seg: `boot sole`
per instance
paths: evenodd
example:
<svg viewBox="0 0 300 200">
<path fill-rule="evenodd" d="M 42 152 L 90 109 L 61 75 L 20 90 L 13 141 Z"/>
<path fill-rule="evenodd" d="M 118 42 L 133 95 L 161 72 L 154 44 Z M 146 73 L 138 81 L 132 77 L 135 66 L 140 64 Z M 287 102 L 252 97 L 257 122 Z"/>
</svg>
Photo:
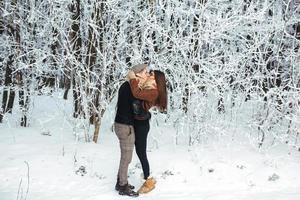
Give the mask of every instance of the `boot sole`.
<svg viewBox="0 0 300 200">
<path fill-rule="evenodd" d="M 150 192 L 155 189 L 155 185 L 153 188 L 146 192 L 140 192 L 138 191 L 139 194 L 146 194 Z"/>
<path fill-rule="evenodd" d="M 119 195 L 126 196 L 134 197 L 138 197 L 140 195 L 138 193 L 134 195 L 129 195 L 125 193 L 119 192 Z"/>
</svg>

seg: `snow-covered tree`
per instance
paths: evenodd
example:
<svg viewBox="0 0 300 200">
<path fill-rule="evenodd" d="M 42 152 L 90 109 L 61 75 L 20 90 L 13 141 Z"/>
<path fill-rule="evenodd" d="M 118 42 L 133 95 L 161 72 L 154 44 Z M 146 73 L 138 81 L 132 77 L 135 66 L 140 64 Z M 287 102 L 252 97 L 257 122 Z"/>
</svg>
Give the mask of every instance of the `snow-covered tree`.
<svg viewBox="0 0 300 200">
<path fill-rule="evenodd" d="M 158 0 L 139 1 L 101 0 L 63 0 L 59 1 L 25 0 L 3 0 L 1 6 L 1 54 L 0 63 L 2 64 L 0 82 L 3 86 L 2 117 L 8 110 L 8 103 L 14 98 L 8 98 L 7 91 L 18 92 L 25 119 L 29 108 L 30 96 L 52 79 L 55 83 L 55 88 L 62 87 L 66 90 L 64 97 L 68 99 L 68 92 L 71 88 L 74 105 L 74 117 L 87 128 L 89 122 L 95 125 L 93 141 L 97 141 L 102 117 L 130 67 L 138 63 L 149 63 L 152 67 L 164 71 L 168 78 L 170 104 L 168 121 L 181 122 L 176 124 L 178 131 L 174 136 L 179 140 L 181 136 L 188 138 L 189 144 L 195 143 L 205 134 L 216 132 L 212 125 L 217 121 L 221 127 L 243 112 L 243 119 L 238 125 L 251 128 L 251 132 L 258 132 L 258 143 L 262 145 L 266 136 L 277 139 L 283 139 L 290 135 L 295 139 L 299 134 L 300 60 L 299 56 L 300 42 L 300 22 L 299 3 L 294 0 L 178 0 L 174 1 Z M 87 130 L 84 138 L 89 142 L 90 136 Z M 4 82 L 6 75 L 13 80 Z"/>
</svg>

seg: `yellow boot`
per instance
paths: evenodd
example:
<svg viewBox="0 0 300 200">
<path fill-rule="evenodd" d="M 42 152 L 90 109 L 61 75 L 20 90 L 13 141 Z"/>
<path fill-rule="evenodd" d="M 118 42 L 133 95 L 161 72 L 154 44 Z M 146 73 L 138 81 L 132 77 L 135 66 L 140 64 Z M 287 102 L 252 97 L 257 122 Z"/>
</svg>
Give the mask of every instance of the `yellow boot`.
<svg viewBox="0 0 300 200">
<path fill-rule="evenodd" d="M 138 191 L 138 193 L 143 194 L 143 193 L 147 193 L 151 191 L 155 188 L 156 181 L 155 179 L 151 177 L 152 178 L 149 178 L 146 180 Z"/>
<path fill-rule="evenodd" d="M 152 177 L 148 177 L 147 181 L 148 180 L 152 182 L 153 182 L 154 186 L 155 185 L 157 181 Z"/>
</svg>

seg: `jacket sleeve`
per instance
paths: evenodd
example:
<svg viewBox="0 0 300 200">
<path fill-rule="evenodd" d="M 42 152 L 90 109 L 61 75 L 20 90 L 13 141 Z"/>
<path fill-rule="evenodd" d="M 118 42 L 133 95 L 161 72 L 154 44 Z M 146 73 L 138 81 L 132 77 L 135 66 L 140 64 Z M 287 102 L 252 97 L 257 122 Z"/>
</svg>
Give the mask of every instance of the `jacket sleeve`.
<svg viewBox="0 0 300 200">
<path fill-rule="evenodd" d="M 138 86 L 139 80 L 135 79 L 131 79 L 130 81 L 130 85 L 132 93 L 135 98 L 140 99 L 146 101 L 152 102 L 156 100 L 158 96 L 158 92 L 157 89 L 142 89 Z"/>
</svg>

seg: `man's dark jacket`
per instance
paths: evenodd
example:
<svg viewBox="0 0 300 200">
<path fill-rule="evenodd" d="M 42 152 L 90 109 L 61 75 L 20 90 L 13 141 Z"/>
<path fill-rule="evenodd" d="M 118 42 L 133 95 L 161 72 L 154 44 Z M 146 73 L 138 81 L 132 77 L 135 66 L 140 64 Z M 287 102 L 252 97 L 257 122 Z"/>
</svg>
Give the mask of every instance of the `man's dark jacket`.
<svg viewBox="0 0 300 200">
<path fill-rule="evenodd" d="M 130 86 L 128 81 L 125 81 L 120 87 L 118 93 L 117 110 L 115 120 L 115 122 L 128 125 L 133 125 L 134 121 L 133 114 L 132 101 L 133 103 L 134 98 L 132 94 Z"/>
</svg>

